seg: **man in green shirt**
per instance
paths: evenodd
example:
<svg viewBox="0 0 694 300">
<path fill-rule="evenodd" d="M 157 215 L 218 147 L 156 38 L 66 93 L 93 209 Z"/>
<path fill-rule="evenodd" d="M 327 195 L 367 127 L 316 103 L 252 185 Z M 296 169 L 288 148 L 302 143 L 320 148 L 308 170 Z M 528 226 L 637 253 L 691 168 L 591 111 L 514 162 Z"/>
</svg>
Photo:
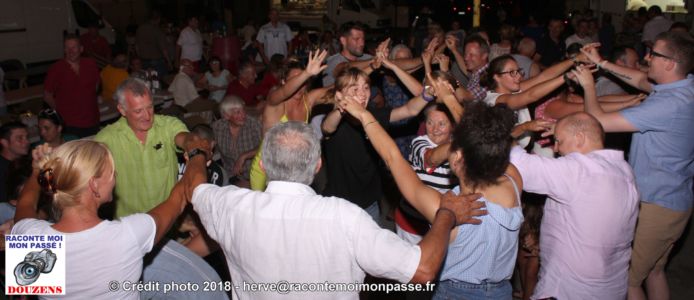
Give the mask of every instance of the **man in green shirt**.
<svg viewBox="0 0 694 300">
<path fill-rule="evenodd" d="M 178 168 L 176 154 L 177 147 L 182 148 L 188 132 L 186 126 L 179 120 L 173 117 L 154 114 L 154 108 L 150 92 L 143 82 L 133 78 L 129 78 L 120 85 L 115 93 L 118 101 L 118 109 L 122 116 L 119 120 L 103 129 L 96 135 L 95 140 L 106 144 L 113 154 L 116 172 L 115 200 L 116 206 L 115 218 L 119 218 L 135 213 L 147 212 L 167 198 L 177 179 Z"/>
</svg>

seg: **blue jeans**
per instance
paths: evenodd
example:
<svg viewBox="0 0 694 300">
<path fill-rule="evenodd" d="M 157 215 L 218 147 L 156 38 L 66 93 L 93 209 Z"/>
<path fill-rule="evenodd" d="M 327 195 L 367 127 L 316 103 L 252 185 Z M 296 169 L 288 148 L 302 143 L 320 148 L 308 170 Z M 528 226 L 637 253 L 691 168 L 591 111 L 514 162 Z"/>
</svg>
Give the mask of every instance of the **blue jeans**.
<svg viewBox="0 0 694 300">
<path fill-rule="evenodd" d="M 498 283 L 487 283 L 475 284 L 463 282 L 457 282 L 446 280 L 438 283 L 432 300 L 457 299 L 474 300 L 495 299 L 503 299 L 512 300 L 512 288 L 510 283 L 507 279 Z"/>
</svg>

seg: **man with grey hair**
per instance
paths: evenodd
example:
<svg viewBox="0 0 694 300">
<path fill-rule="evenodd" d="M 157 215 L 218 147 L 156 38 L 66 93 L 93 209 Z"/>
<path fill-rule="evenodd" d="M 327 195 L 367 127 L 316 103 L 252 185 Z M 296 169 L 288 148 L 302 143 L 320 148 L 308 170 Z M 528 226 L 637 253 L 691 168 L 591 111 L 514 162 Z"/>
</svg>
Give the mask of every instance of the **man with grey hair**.
<svg viewBox="0 0 694 300">
<path fill-rule="evenodd" d="M 445 196 L 429 232 L 419 245 L 412 245 L 402 240 L 392 232 L 380 228 L 364 210 L 344 199 L 319 196 L 308 186 L 321 165 L 320 142 L 310 126 L 301 122 L 290 121 L 276 125 L 267 132 L 263 144 L 261 164 L 270 182 L 265 192 L 253 191 L 233 186 L 221 187 L 205 184 L 196 187 L 193 193 L 192 203 L 210 237 L 219 243 L 226 256 L 232 282 L 245 286 L 250 283 L 288 283 L 285 290 L 278 286 L 279 290 L 233 289 L 235 298 L 275 299 L 278 292 L 290 291 L 293 299 L 359 299 L 359 290 L 345 287 L 363 282 L 365 273 L 402 282 L 427 283 L 422 289 L 433 286 L 428 282 L 435 278 L 444 257 L 453 224 L 479 222 L 471 217 L 479 215 L 481 204 L 475 201 L 479 196 Z"/>
<path fill-rule="evenodd" d="M 176 153 L 177 147 L 183 148 L 188 131 L 184 124 L 176 118 L 162 115 L 155 115 L 150 91 L 140 79 L 130 78 L 119 85 L 116 91 L 117 107 L 122 116 L 120 119 L 104 128 L 96 135 L 95 140 L 106 144 L 112 152 L 115 165 L 117 183 L 115 187 L 114 197 L 116 205 L 115 217 L 122 217 L 135 213 L 139 213 L 148 211 L 166 199 L 170 193 L 176 181 L 178 171 Z"/>
<path fill-rule="evenodd" d="M 233 95 L 226 95 L 219 105 L 220 114 L 222 118 L 212 123 L 212 127 L 218 147 L 217 148 L 221 156 L 223 166 L 227 174 L 232 179 L 231 183 L 240 187 L 250 187 L 250 171 L 251 161 L 258 151 L 258 147 L 262 139 L 262 127 L 258 119 L 247 114 L 244 101 L 240 97 Z"/>
</svg>

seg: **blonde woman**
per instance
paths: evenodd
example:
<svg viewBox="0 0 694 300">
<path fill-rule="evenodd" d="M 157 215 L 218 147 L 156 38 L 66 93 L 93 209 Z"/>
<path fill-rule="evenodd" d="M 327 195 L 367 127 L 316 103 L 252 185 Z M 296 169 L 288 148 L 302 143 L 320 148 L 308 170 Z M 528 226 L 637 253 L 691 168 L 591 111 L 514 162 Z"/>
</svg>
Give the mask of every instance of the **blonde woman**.
<svg viewBox="0 0 694 300">
<path fill-rule="evenodd" d="M 79 299 L 98 298 L 139 299 L 138 291 L 109 291 L 109 282 L 113 280 L 137 282 L 142 274 L 142 258 L 164 235 L 187 204 L 193 188 L 206 181 L 205 164 L 209 146 L 204 140 L 194 140 L 188 145 L 201 147 L 189 153 L 190 158 L 183 178 L 174 188 L 169 198 L 146 214 L 134 214 L 115 221 L 102 220 L 97 213 L 100 206 L 112 201 L 112 193 L 115 183 L 114 159 L 105 144 L 92 141 L 77 140 L 65 143 L 53 151 L 45 144 L 38 147 L 33 151 L 33 172 L 19 198 L 12 234 L 61 234 L 65 236 L 67 277 L 65 298 Z M 37 219 L 36 209 L 40 188 L 52 195 L 56 223 Z"/>
</svg>

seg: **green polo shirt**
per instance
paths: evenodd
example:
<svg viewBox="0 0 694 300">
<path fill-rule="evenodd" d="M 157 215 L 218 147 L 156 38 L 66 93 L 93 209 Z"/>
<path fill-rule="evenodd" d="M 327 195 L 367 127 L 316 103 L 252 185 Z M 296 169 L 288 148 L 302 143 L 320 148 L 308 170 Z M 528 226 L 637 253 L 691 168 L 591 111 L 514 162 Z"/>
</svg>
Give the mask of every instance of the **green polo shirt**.
<svg viewBox="0 0 694 300">
<path fill-rule="evenodd" d="M 116 172 L 116 182 L 114 196 L 116 203 L 116 217 L 118 218 L 130 215 L 134 213 L 145 213 L 167 199 L 177 179 L 178 169 L 175 140 L 175 136 L 179 133 L 188 131 L 185 125 L 177 118 L 160 115 L 155 115 L 152 128 L 148 132 L 146 144 L 141 144 L 123 116 L 114 123 L 104 128 L 95 136 L 95 140 L 106 144 L 113 154 Z"/>
</svg>

